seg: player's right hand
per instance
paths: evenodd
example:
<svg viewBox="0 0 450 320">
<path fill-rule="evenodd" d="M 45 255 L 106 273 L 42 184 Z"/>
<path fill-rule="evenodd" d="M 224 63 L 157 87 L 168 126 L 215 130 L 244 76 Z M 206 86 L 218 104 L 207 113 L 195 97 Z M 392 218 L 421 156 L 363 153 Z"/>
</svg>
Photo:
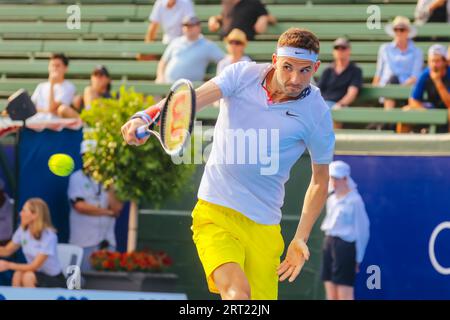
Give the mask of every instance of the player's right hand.
<svg viewBox="0 0 450 320">
<path fill-rule="evenodd" d="M 136 130 L 140 127 L 147 124 L 146 123 L 145 121 L 139 118 L 135 118 L 128 121 L 121 127 L 121 130 L 123 138 L 127 144 L 132 145 L 138 146 L 143 144 L 148 140 L 149 136 L 147 136 L 139 140 L 136 136 Z"/>
</svg>

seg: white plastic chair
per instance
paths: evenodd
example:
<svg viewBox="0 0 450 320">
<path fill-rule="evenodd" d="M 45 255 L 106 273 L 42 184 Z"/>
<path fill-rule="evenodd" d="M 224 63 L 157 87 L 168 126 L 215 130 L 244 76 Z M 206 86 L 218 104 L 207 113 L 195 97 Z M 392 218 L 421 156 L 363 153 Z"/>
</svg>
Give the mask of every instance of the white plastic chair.
<svg viewBox="0 0 450 320">
<path fill-rule="evenodd" d="M 83 249 L 78 246 L 70 244 L 58 244 L 57 249 L 58 258 L 62 269 L 63 274 L 67 279 L 67 267 L 73 265 L 77 265 L 75 266 L 81 267 L 82 260 L 83 256 Z"/>
</svg>

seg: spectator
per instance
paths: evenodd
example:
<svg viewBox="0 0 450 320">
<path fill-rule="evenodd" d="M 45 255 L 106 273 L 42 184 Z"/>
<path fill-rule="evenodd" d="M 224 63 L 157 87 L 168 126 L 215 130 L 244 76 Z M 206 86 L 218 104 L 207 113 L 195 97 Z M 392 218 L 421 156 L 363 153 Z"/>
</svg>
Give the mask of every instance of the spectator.
<svg viewBox="0 0 450 320">
<path fill-rule="evenodd" d="M 408 102 L 408 105 L 403 108 L 404 110 L 437 108 L 438 109 L 450 109 L 450 66 L 448 66 L 446 59 L 446 48 L 438 43 L 430 47 L 428 51 L 428 66 L 419 77 L 419 79 L 412 92 Z M 407 132 L 411 130 L 411 126 L 403 124 L 397 124 L 397 132 Z M 450 124 L 448 125 L 438 126 L 438 132 L 450 132 Z M 427 99 L 423 99 L 426 92 Z"/>
<path fill-rule="evenodd" d="M 182 35 L 182 22 L 184 18 L 195 16 L 193 3 L 189 0 L 157 0 L 149 17 L 150 22 L 145 39 L 146 42 L 151 42 L 155 40 L 160 23 L 164 33 L 162 41 L 165 44 L 169 44 L 174 39 Z"/>
<path fill-rule="evenodd" d="M 354 300 L 354 285 L 356 273 L 359 271 L 359 265 L 363 259 L 369 238 L 369 229 L 370 223 L 366 212 L 364 203 L 350 175 L 350 166 L 346 163 L 342 161 L 334 161 L 329 165 L 330 173 L 330 187 L 332 193 L 327 200 L 326 209 L 326 216 L 321 226 L 326 236 L 324 242 L 322 268 L 321 276 L 325 285 L 326 295 L 328 300 Z"/>
<path fill-rule="evenodd" d="M 376 73 L 374 78 L 372 84 L 376 86 L 383 86 L 389 84 L 414 85 L 422 69 L 423 61 L 423 54 L 421 49 L 417 47 L 411 39 L 416 35 L 416 31 L 415 27 L 411 25 L 409 19 L 401 16 L 397 16 L 392 23 L 386 26 L 386 32 L 395 39 L 390 43 L 386 43 L 381 46 L 378 53 L 377 66 Z M 391 109 L 395 107 L 395 101 L 390 99 L 384 99 L 384 109 Z"/>
<path fill-rule="evenodd" d="M 70 217 L 70 243 L 79 246 L 83 248 L 83 259 L 81 269 L 83 271 L 87 271 L 91 269 L 89 258 L 94 251 L 102 249 L 106 249 L 114 251 L 116 246 L 115 229 L 115 222 L 122 209 L 123 205 L 116 197 L 112 188 L 107 190 L 100 184 L 94 181 L 87 172 L 87 167 L 84 163 L 84 168 L 74 172 L 69 178 L 68 195 L 71 204 Z M 82 155 L 88 151 L 92 151 L 95 147 L 95 142 L 87 140 L 82 142 L 80 154 Z"/>
<path fill-rule="evenodd" d="M 63 108 L 62 113 L 63 118 L 78 118 L 80 114 L 84 108 L 90 109 L 92 101 L 99 98 L 112 98 L 111 91 L 111 78 L 109 73 L 106 67 L 102 65 L 97 65 L 94 69 L 91 74 L 90 82 L 89 86 L 85 87 L 83 95 L 76 95 L 72 102 L 71 106 L 62 105 L 61 108 Z"/>
<path fill-rule="evenodd" d="M 185 78 L 194 81 L 203 81 L 206 73 L 206 68 L 210 62 L 218 63 L 224 56 L 222 50 L 214 43 L 204 38 L 201 32 L 201 27 L 200 20 L 196 17 L 191 17 L 183 20 L 183 36 L 179 37 L 172 41 L 165 51 L 158 65 L 156 83 L 171 83 L 181 78 Z"/>
<path fill-rule="evenodd" d="M 233 29 L 237 28 L 245 32 L 248 40 L 253 41 L 256 33 L 260 34 L 265 32 L 269 23 L 272 24 L 276 23 L 276 19 L 271 14 L 270 16 L 264 4 L 262 4 L 260 0 L 222 0 L 222 13 L 219 15 L 210 17 L 208 23 L 209 30 L 212 32 L 220 31 L 221 38 L 224 38 Z"/>
<path fill-rule="evenodd" d="M 225 39 L 226 47 L 228 53 L 223 59 L 219 61 L 216 71 L 217 75 L 227 66 L 240 61 L 252 61 L 249 57 L 245 55 L 245 49 L 247 45 L 247 39 L 245 33 L 239 29 L 233 29 Z"/>
<path fill-rule="evenodd" d="M 319 81 L 318 86 L 320 89 L 323 97 L 329 106 L 334 109 L 349 106 L 355 100 L 362 85 L 362 70 L 354 63 L 350 60 L 351 54 L 351 46 L 349 40 L 344 38 L 339 38 L 334 41 L 333 50 L 334 63 L 325 69 Z"/>
<path fill-rule="evenodd" d="M 13 228 L 13 220 L 12 222 L 14 211 L 14 202 L 4 190 L 5 186 L 4 180 L 0 179 L 0 246 L 4 246 L 8 243 L 12 236 Z"/>
<path fill-rule="evenodd" d="M 32 198 L 25 203 L 20 214 L 21 216 L 21 224 L 13 236 L 12 240 L 5 246 L 0 248 L 0 256 L 5 257 L 10 256 L 21 247 L 26 259 L 27 264 L 19 264 L 4 260 L 0 260 L 0 272 L 8 270 L 15 270 L 12 281 L 12 286 L 17 287 L 25 287 L 29 288 L 38 287 L 65 287 L 65 281 L 57 255 L 57 246 L 58 240 L 55 229 L 52 224 L 48 207 L 46 203 L 40 198 Z"/>
<path fill-rule="evenodd" d="M 415 12 L 415 23 L 418 25 L 422 25 L 427 22 L 450 22 L 450 1 L 446 0 L 419 0 L 416 7 Z"/>
<path fill-rule="evenodd" d="M 68 69 L 69 59 L 63 54 L 53 54 L 50 58 L 48 67 L 49 75 L 48 81 L 39 84 L 36 88 L 31 98 L 35 105 L 38 112 L 58 116 L 63 116 L 64 107 L 60 108 L 63 105 L 70 105 L 75 94 L 76 90 L 75 86 L 69 81 L 65 79 L 65 75 Z"/>
</svg>

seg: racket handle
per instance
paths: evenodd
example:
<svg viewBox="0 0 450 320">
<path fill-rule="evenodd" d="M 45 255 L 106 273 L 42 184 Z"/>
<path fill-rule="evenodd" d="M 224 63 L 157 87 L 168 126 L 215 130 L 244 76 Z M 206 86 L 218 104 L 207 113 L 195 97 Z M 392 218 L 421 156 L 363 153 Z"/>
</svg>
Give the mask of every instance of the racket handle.
<svg viewBox="0 0 450 320">
<path fill-rule="evenodd" d="M 148 128 L 148 125 L 144 125 L 136 129 L 136 136 L 138 139 L 142 139 L 150 135 L 151 133 Z"/>
</svg>

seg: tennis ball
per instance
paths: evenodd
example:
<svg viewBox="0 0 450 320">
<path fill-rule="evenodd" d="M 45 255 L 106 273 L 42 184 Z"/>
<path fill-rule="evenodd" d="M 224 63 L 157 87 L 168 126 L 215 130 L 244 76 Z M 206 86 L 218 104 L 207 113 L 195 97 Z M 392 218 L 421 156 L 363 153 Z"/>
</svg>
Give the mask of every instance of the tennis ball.
<svg viewBox="0 0 450 320">
<path fill-rule="evenodd" d="M 49 168 L 52 173 L 58 176 L 65 177 L 71 174 L 74 168 L 74 161 L 72 157 L 66 154 L 58 153 L 60 154 L 55 154 L 50 157 L 48 163 Z"/>
</svg>

